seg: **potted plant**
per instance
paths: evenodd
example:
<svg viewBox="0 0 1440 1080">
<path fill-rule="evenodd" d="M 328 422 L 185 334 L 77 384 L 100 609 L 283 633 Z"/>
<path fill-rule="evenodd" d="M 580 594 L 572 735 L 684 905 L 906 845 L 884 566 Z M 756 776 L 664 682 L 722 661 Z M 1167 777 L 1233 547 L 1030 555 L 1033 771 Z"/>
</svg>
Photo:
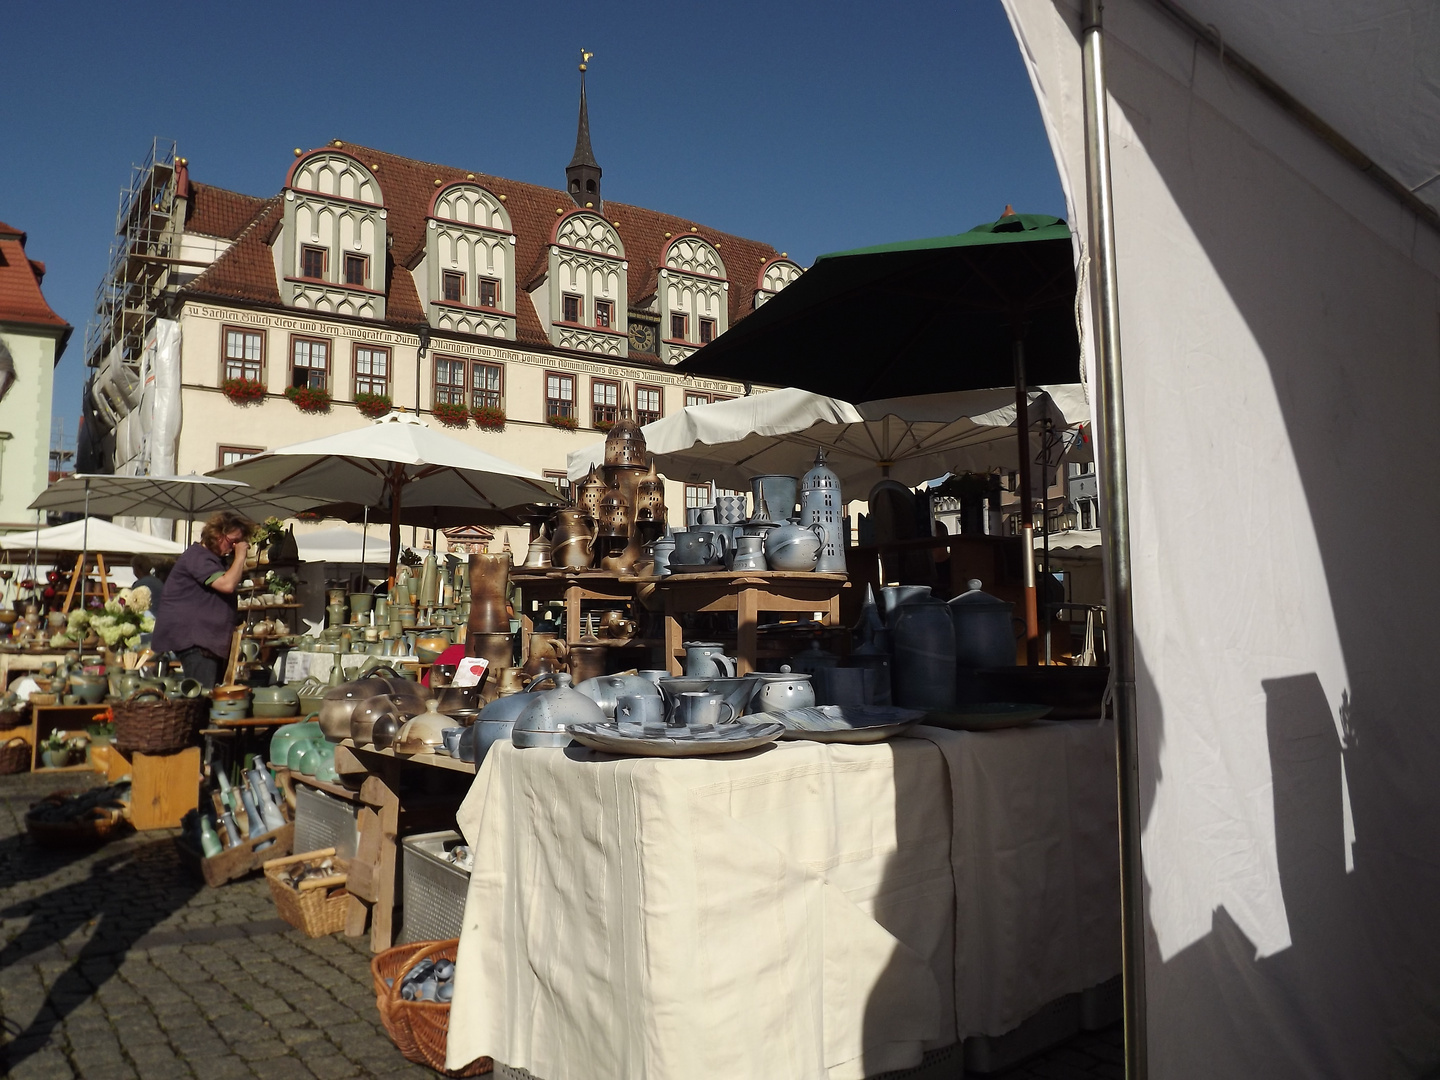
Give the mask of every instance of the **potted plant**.
<svg viewBox="0 0 1440 1080">
<path fill-rule="evenodd" d="M 331 404 L 331 396 L 328 391 L 322 388 L 300 387 L 288 387 L 284 395 L 302 411 L 319 413 L 328 411 Z"/>
<path fill-rule="evenodd" d="M 41 757 L 44 767 L 51 768 L 61 768 L 69 765 L 71 756 L 70 742 L 65 732 L 56 730 L 50 732 L 40 745 Z"/>
<path fill-rule="evenodd" d="M 392 410 L 392 400 L 389 395 L 364 392 L 357 392 L 354 396 L 354 402 L 358 411 L 367 418 L 376 419 Z"/>
<path fill-rule="evenodd" d="M 610 420 L 602 420 L 595 421 L 593 426 L 597 430 L 603 432 L 609 432 L 614 426 L 615 422 Z"/>
<path fill-rule="evenodd" d="M 477 427 L 483 430 L 502 431 L 506 423 L 506 414 L 503 408 L 491 406 L 481 406 L 472 410 L 471 416 Z"/>
<path fill-rule="evenodd" d="M 468 426 L 470 411 L 462 404 L 442 402 L 435 404 L 432 410 L 434 416 L 442 423 L 448 426 L 459 427 Z"/>
<path fill-rule="evenodd" d="M 234 403 L 243 406 L 263 400 L 268 392 L 264 382 L 243 377 L 226 378 L 221 385 L 222 392 Z"/>
<path fill-rule="evenodd" d="M 576 418 L 570 416 L 558 415 L 551 415 L 546 417 L 546 422 L 552 426 L 562 430 L 571 431 L 576 431 L 578 428 L 578 422 Z"/>
</svg>

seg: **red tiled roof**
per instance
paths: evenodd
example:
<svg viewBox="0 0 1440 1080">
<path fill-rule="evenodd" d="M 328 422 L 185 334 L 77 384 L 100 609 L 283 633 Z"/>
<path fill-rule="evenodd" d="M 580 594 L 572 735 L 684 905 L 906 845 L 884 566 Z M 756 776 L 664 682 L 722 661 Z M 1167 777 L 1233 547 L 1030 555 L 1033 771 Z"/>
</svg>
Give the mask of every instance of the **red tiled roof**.
<svg viewBox="0 0 1440 1080">
<path fill-rule="evenodd" d="M 185 226 L 186 232 L 233 240 L 237 239 L 265 205 L 266 199 L 238 193 L 210 185 L 191 183 Z"/>
<path fill-rule="evenodd" d="M 349 143 L 316 150 L 337 149 L 372 169 L 381 188 L 392 245 L 386 322 L 420 326 L 426 321 L 409 269 L 424 253 L 427 213 L 437 186 L 469 180 L 468 170 L 406 158 Z M 764 263 L 780 254 L 772 246 L 711 229 L 690 220 L 607 200 L 602 210 L 621 236 L 628 262 L 628 302 L 633 307 L 654 293 L 661 253 L 668 237 L 692 231 L 718 247 L 730 281 L 728 299 L 731 326 L 751 311 L 754 284 Z M 282 215 L 279 195 L 269 200 L 227 252 L 182 291 L 187 293 L 280 304 L 269 240 Z M 544 272 L 557 209 L 571 212 L 575 205 L 565 191 L 474 172 L 472 181 L 502 196 L 516 235 L 515 259 L 517 287 L 522 289 Z M 517 318 L 517 341 L 547 347 L 550 341 L 529 298 L 516 297 L 512 306 Z M 658 357 L 630 352 L 631 362 L 659 364 Z"/>
<path fill-rule="evenodd" d="M 0 221 L 0 321 L 16 324 L 57 328 L 63 331 L 56 353 L 57 361 L 73 328 L 50 308 L 39 286 L 44 274 L 44 265 L 29 259 L 25 251 L 26 234 Z"/>
</svg>

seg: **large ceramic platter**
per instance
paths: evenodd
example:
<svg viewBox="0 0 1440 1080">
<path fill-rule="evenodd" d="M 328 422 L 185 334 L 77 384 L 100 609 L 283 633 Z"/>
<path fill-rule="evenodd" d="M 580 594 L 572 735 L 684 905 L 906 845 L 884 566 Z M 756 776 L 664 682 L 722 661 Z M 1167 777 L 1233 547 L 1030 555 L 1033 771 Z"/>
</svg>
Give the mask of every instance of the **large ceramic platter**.
<svg viewBox="0 0 1440 1080">
<path fill-rule="evenodd" d="M 857 744 L 880 742 L 901 734 L 924 717 L 924 711 L 890 706 L 845 706 L 825 705 L 790 710 L 770 715 L 786 727 L 782 739 Z"/>
<path fill-rule="evenodd" d="M 926 718 L 926 723 L 935 726 L 958 730 L 983 732 L 1022 726 L 1044 717 L 1052 711 L 1053 706 L 1003 702 L 993 702 L 956 706 L 953 710 L 930 712 Z"/>
<path fill-rule="evenodd" d="M 652 737 L 624 732 L 613 722 L 598 724 L 590 723 L 571 725 L 566 730 L 574 740 L 592 748 L 610 753 L 631 756 L 682 757 L 707 756 L 735 753 L 756 748 L 777 740 L 783 732 L 782 725 L 774 722 L 750 723 L 742 722 L 719 726 L 713 735 L 691 735 L 687 733 L 668 736 Z"/>
</svg>

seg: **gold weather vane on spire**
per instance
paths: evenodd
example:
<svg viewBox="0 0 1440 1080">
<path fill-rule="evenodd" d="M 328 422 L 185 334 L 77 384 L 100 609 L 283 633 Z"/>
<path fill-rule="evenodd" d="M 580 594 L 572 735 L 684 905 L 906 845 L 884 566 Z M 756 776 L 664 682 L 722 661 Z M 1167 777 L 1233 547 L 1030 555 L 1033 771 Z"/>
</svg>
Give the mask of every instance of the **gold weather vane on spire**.
<svg viewBox="0 0 1440 1080">
<path fill-rule="evenodd" d="M 579 71 L 583 73 L 587 70 L 588 63 L 593 57 L 594 53 L 581 49 L 581 62 L 579 66 Z"/>
</svg>

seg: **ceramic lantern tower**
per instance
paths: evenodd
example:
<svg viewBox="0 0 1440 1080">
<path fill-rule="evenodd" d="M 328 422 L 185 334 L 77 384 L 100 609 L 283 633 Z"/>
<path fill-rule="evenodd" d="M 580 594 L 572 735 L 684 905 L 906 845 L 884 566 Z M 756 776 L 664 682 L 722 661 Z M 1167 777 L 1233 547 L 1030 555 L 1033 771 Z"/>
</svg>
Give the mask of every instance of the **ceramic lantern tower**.
<svg viewBox="0 0 1440 1080">
<path fill-rule="evenodd" d="M 829 573 L 846 573 L 843 524 L 843 501 L 839 477 L 826 465 L 824 450 L 819 449 L 813 467 L 803 475 L 800 486 L 801 525 L 820 524 L 823 531 L 823 541 L 819 560 L 815 567 L 816 572 Z"/>
</svg>

